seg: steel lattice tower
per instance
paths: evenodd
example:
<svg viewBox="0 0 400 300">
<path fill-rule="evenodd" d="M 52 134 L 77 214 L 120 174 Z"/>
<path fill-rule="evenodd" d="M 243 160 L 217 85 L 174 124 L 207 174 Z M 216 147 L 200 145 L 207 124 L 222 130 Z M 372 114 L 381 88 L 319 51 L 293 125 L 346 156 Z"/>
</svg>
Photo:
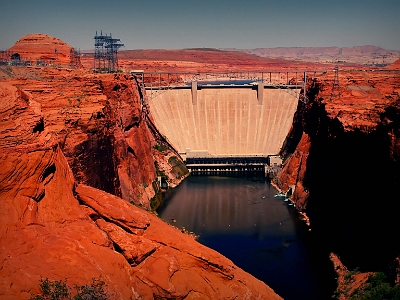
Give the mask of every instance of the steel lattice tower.
<svg viewBox="0 0 400 300">
<path fill-rule="evenodd" d="M 115 71 L 118 66 L 118 60 L 117 53 L 119 48 L 125 45 L 120 43 L 120 39 L 116 39 L 112 38 L 111 34 L 109 35 L 102 35 L 102 30 L 99 36 L 96 31 L 95 39 L 94 68 L 94 72 L 100 72 L 102 71 L 107 72 L 111 72 Z"/>
<path fill-rule="evenodd" d="M 76 51 L 74 48 L 70 48 L 70 65 L 74 67 L 79 67 L 81 66 L 80 57 L 80 50 Z"/>
<path fill-rule="evenodd" d="M 334 100 L 336 98 L 340 99 L 341 97 L 341 93 L 339 79 L 339 73 L 338 75 L 339 69 L 337 65 L 334 69 L 335 73 L 334 76 L 334 80 L 332 88 L 332 92 L 331 95 L 330 100 Z"/>
</svg>

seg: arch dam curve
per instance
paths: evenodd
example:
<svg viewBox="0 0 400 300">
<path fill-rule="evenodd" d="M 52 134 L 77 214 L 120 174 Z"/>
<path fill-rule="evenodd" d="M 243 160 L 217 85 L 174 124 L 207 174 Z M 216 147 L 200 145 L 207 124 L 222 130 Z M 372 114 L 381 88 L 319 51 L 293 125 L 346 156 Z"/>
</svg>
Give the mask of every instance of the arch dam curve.
<svg viewBox="0 0 400 300">
<path fill-rule="evenodd" d="M 278 154 L 292 124 L 293 117 L 297 107 L 301 90 L 305 87 L 306 76 L 304 71 L 304 80 L 300 79 L 299 81 L 287 78 L 282 81 L 264 81 L 257 78 L 249 84 L 219 83 L 223 80 L 210 83 L 199 81 L 186 82 L 180 85 L 167 84 L 156 86 L 151 83 L 146 83 L 147 103 L 155 124 L 160 133 L 168 139 L 184 160 L 189 157 L 199 158 L 204 157 L 265 157 Z"/>
</svg>

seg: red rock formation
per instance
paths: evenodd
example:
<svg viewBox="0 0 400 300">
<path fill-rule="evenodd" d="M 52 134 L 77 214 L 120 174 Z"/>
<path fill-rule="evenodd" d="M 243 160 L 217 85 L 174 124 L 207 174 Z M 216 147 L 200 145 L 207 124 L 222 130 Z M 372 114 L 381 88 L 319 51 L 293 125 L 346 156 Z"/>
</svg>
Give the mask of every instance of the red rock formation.
<svg viewBox="0 0 400 300">
<path fill-rule="evenodd" d="M 126 75 L 98 74 L 93 74 L 81 69 L 52 68 L 48 67 L 0 67 L 0 74 L 4 74 L 3 78 L 13 85 L 19 85 L 26 95 L 31 95 L 42 108 L 42 121 L 41 125 L 46 132 L 51 132 L 57 138 L 77 181 L 103 190 L 121 197 L 126 200 L 150 208 L 150 199 L 154 197 L 157 186 L 153 185 L 157 176 L 154 161 L 159 160 L 159 167 L 170 177 L 169 182 L 173 185 L 179 184 L 185 174 L 177 177 L 168 161 L 170 156 L 157 155 L 152 147 L 157 141 L 148 127 L 142 108 L 141 97 L 134 78 Z"/>
<path fill-rule="evenodd" d="M 38 60 L 43 61 L 57 65 L 72 65 L 73 56 L 75 55 L 75 49 L 59 39 L 45 34 L 38 33 L 36 34 L 29 34 L 22 37 L 15 43 L 16 44 L 7 50 L 15 55 L 18 54 L 21 60 L 28 60 L 34 63 Z"/>
<path fill-rule="evenodd" d="M 290 187 L 294 186 L 294 190 L 291 198 L 295 203 L 297 208 L 303 210 L 306 206 L 306 202 L 308 198 L 308 191 L 305 190 L 303 180 L 304 182 L 305 176 L 307 159 L 309 154 L 310 146 L 310 140 L 308 135 L 305 132 L 302 136 L 300 141 L 295 150 L 281 172 L 279 178 L 280 186 L 284 191 L 288 191 Z"/>
<path fill-rule="evenodd" d="M 375 274 L 371 272 L 362 273 L 358 272 L 353 272 L 356 274 L 353 274 L 343 265 L 338 256 L 333 253 L 330 254 L 330 259 L 333 263 L 335 271 L 338 277 L 337 281 L 338 283 L 337 291 L 338 295 L 337 299 L 340 300 L 354 299 L 353 293 L 358 289 L 362 287 L 368 280 L 369 276 Z"/>
<path fill-rule="evenodd" d="M 89 186 L 76 183 L 68 163 L 63 154 L 42 107 L 31 96 L 6 83 L 0 83 L 0 93 L 2 97 L 0 104 L 0 198 L 2 210 L 0 218 L 0 299 L 29 299 L 31 293 L 39 293 L 39 278 L 47 278 L 54 280 L 66 279 L 69 286 L 86 284 L 94 277 L 105 281 L 113 299 L 151 299 L 155 298 L 186 299 L 196 298 L 207 299 L 281 299 L 268 286 L 238 268 L 230 261 L 214 251 L 199 244 L 192 238 L 160 220 L 156 216 L 138 208 L 117 197 Z M 121 125 L 125 124 L 124 119 L 120 119 Z M 44 126 L 41 120 L 44 116 Z"/>
<path fill-rule="evenodd" d="M 387 69 L 395 70 L 399 70 L 400 68 L 400 59 L 397 60 L 391 64 L 385 67 Z"/>
<path fill-rule="evenodd" d="M 294 183 L 300 190 L 295 192 L 293 199 L 297 207 L 307 213 L 313 233 L 324 247 L 340 255 L 342 261 L 350 270 L 359 267 L 364 271 L 372 271 L 383 270 L 394 261 L 400 250 L 400 241 L 391 235 L 392 229 L 398 227 L 398 218 L 399 202 L 390 196 L 384 197 L 397 187 L 400 181 L 399 173 L 400 167 L 400 105 L 399 74 L 392 72 L 363 72 L 339 71 L 339 78 L 341 96 L 332 96 L 334 72 L 328 73 L 308 85 L 308 104 L 299 104 L 299 110 L 295 117 L 292 130 L 287 140 L 282 154 L 288 158 L 279 179 L 284 190 Z"/>
</svg>

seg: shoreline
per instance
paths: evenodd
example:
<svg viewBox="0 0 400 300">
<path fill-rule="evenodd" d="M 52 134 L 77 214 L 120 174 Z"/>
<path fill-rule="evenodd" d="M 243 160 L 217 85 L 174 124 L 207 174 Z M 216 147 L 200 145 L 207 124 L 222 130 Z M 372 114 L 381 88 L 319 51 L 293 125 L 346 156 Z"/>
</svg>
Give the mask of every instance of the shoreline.
<svg viewBox="0 0 400 300">
<path fill-rule="evenodd" d="M 310 220 L 306 213 L 302 211 L 301 211 L 297 208 L 296 204 L 290 196 L 289 198 L 286 198 L 291 202 L 292 202 L 294 207 L 296 208 L 297 212 L 301 215 L 300 220 L 304 221 L 308 227 L 309 229 L 309 231 L 311 231 L 311 227 Z M 282 193 L 284 192 L 275 182 L 271 181 L 271 185 L 279 192 L 277 193 Z"/>
</svg>

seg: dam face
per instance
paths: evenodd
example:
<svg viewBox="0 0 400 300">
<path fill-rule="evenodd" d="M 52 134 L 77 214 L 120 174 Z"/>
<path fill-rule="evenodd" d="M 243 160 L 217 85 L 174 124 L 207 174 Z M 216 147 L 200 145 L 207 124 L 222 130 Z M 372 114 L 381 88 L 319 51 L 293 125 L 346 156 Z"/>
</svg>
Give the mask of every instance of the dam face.
<svg viewBox="0 0 400 300">
<path fill-rule="evenodd" d="M 260 155 L 265 156 L 278 154 L 282 145 L 291 126 L 293 117 L 297 107 L 300 89 L 287 90 L 274 88 L 263 88 L 261 102 L 258 97 L 259 91 L 247 88 L 224 88 L 204 88 L 195 91 L 196 100 L 192 100 L 192 89 L 173 89 L 162 91 L 155 97 L 149 99 L 150 110 L 158 129 L 170 142 L 183 157 L 190 154 L 196 157 L 204 157 L 208 155 L 217 156 L 251 156 Z"/>
</svg>

